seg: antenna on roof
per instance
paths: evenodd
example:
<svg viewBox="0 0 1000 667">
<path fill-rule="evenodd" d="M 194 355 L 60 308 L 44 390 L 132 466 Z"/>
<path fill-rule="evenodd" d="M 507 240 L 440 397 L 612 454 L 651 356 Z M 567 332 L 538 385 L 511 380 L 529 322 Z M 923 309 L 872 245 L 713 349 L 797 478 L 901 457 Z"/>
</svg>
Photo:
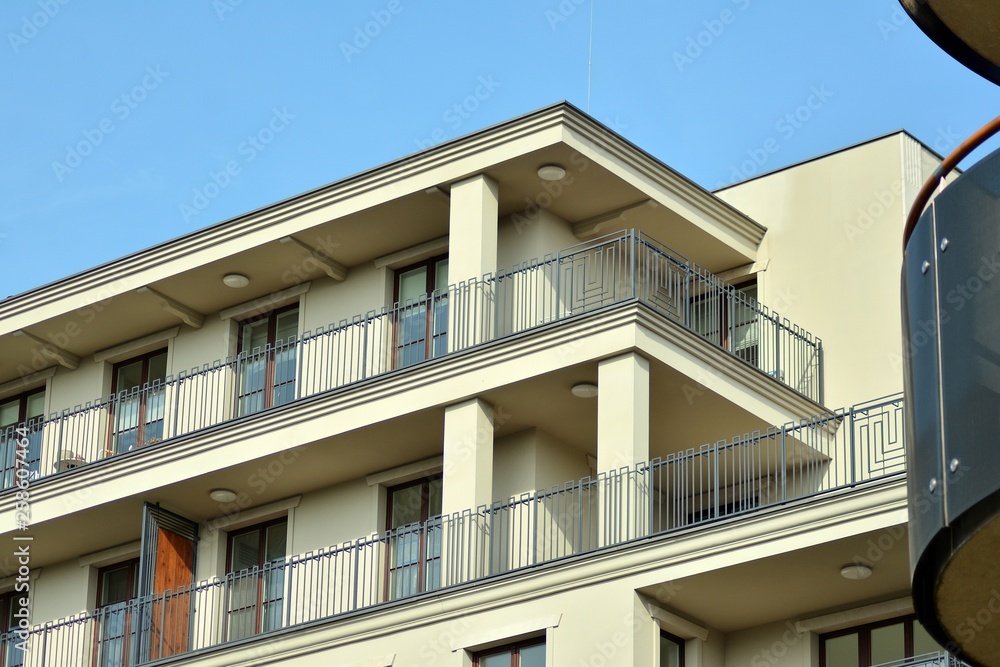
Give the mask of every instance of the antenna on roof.
<svg viewBox="0 0 1000 667">
<path fill-rule="evenodd" d="M 593 40 L 594 28 L 594 0 L 591 0 L 590 7 L 590 31 L 589 46 L 588 61 L 587 104 L 587 112 L 589 115 L 591 108 L 592 73 Z"/>
</svg>

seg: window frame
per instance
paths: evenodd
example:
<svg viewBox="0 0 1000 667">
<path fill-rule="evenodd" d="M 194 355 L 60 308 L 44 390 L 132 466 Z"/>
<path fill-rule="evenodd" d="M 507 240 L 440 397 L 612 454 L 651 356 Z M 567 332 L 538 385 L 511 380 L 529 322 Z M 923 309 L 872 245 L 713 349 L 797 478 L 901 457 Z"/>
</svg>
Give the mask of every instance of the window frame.
<svg viewBox="0 0 1000 667">
<path fill-rule="evenodd" d="M 18 416 L 13 424 L 0 428 L 0 435 L 7 429 L 15 429 L 22 425 L 28 429 L 30 437 L 32 427 L 39 426 L 45 422 L 45 395 L 47 387 L 44 383 L 42 386 L 5 397 L 0 400 L 2 406 L 18 401 Z M 20 440 L 20 435 L 14 431 L 12 440 L 4 442 L 4 446 L 7 450 L 0 465 L 0 488 L 9 488 L 14 485 L 14 477 L 18 466 L 15 440 Z M 29 399 L 38 394 L 42 395 L 43 406 L 40 414 L 36 417 L 29 419 L 27 413 Z M 41 429 L 38 430 L 39 441 L 37 445 L 37 456 L 31 457 L 25 461 L 26 467 L 35 474 L 39 472 L 41 457 Z"/>
<path fill-rule="evenodd" d="M 743 291 L 749 288 L 753 288 L 756 294 L 759 287 L 756 274 L 737 283 L 723 283 L 720 293 L 711 292 L 690 297 L 689 307 L 701 304 L 712 299 L 717 299 L 715 316 L 716 316 L 717 331 L 711 336 L 706 332 L 702 332 L 695 328 L 698 335 L 756 367 L 760 367 L 760 331 L 757 332 L 758 340 L 752 345 L 748 345 L 740 349 L 735 349 L 735 341 L 732 336 L 730 317 L 730 306 L 738 297 L 751 298 L 759 303 L 756 295 L 750 296 Z M 743 322 L 740 326 L 750 323 Z"/>
<path fill-rule="evenodd" d="M 248 362 L 243 357 L 245 353 L 249 359 L 252 350 L 244 350 L 244 328 L 248 325 L 256 324 L 263 321 L 268 323 L 267 341 L 263 353 L 265 357 L 264 382 L 262 406 L 259 410 L 243 412 L 242 400 L 251 393 L 241 394 L 241 370 L 237 372 L 236 412 L 241 416 L 257 413 L 275 406 L 274 398 L 275 354 L 278 348 L 277 333 L 277 321 L 279 316 L 293 310 L 297 310 L 295 339 L 297 340 L 300 333 L 301 304 L 299 300 L 281 307 L 275 308 L 267 312 L 236 321 L 236 358 L 238 367 Z M 295 345 L 295 342 L 287 343 L 288 339 L 282 339 L 282 349 Z M 291 384 L 298 384 L 297 369 Z"/>
<path fill-rule="evenodd" d="M 232 566 L 233 542 L 234 538 L 256 530 L 260 534 L 258 544 L 260 556 L 256 565 L 257 571 L 257 591 L 253 605 L 255 609 L 254 631 L 250 636 L 256 636 L 264 632 L 263 626 L 264 616 L 264 603 L 272 601 L 264 599 L 265 578 L 267 574 L 267 564 L 287 558 L 288 544 L 288 515 L 241 527 L 227 532 L 226 537 L 226 550 L 224 579 L 229 589 L 232 585 L 231 577 L 245 570 L 233 571 Z M 267 529 L 277 525 L 285 525 L 286 552 L 280 559 L 264 560 L 266 553 Z M 225 612 L 224 636 L 229 637 L 230 630 L 231 602 L 231 591 L 227 597 Z M 281 588 L 281 597 L 282 607 L 286 604 L 284 587 L 286 583 L 282 575 Z"/>
<path fill-rule="evenodd" d="M 17 599 L 29 597 L 27 591 L 21 592 L 11 590 L 0 594 L 0 630 L 0 634 L 9 634 L 18 628 L 18 621 L 12 616 L 20 607 Z M 18 640 L 17 636 L 12 636 L 5 642 L 0 642 L 0 665 L 15 667 L 25 664 L 25 654 L 21 652 L 21 662 L 11 661 L 11 655 L 14 645 Z"/>
<path fill-rule="evenodd" d="M 428 589 L 426 581 L 428 560 L 427 555 L 428 520 L 442 514 L 430 514 L 430 484 L 435 481 L 440 481 L 443 489 L 443 473 L 436 473 L 398 484 L 393 485 L 386 488 L 386 532 L 390 534 L 387 539 L 385 578 L 385 594 L 387 601 L 407 596 L 394 596 L 392 588 L 392 572 L 407 566 L 393 566 L 393 549 L 392 540 L 398 539 L 390 533 L 398 530 L 404 526 L 393 527 L 393 496 L 395 492 L 416 486 L 421 486 L 421 499 L 419 524 L 418 573 L 418 588 L 413 594 L 423 593 L 433 589 Z M 435 560 L 441 561 L 440 554 Z"/>
<path fill-rule="evenodd" d="M 138 557 L 119 561 L 98 568 L 97 577 L 97 586 L 95 598 L 95 617 L 92 664 L 97 665 L 103 664 L 103 649 L 108 639 L 104 638 L 103 610 L 114 605 L 124 604 L 124 618 L 122 624 L 123 629 L 121 651 L 122 660 L 128 661 L 132 650 L 131 642 L 134 638 L 132 628 L 133 623 L 132 610 L 128 607 L 128 603 L 135 600 L 138 592 L 139 568 L 140 561 Z M 131 591 L 130 597 L 125 600 L 114 602 L 103 601 L 104 579 L 110 571 L 128 567 L 128 586 Z"/>
<path fill-rule="evenodd" d="M 659 638 L 663 639 L 664 638 L 676 644 L 679 648 L 679 663 L 678 667 L 685 667 L 686 661 L 686 640 L 661 628 L 659 634 Z M 662 666 L 663 660 L 662 653 L 659 657 L 659 661 Z"/>
<path fill-rule="evenodd" d="M 902 623 L 904 631 L 904 659 L 908 660 L 914 658 L 914 624 L 919 622 L 915 613 L 902 616 L 899 616 L 854 626 L 835 631 L 824 633 L 819 636 L 819 667 L 827 667 L 825 646 L 827 640 L 834 639 L 854 634 L 858 634 L 859 662 L 859 667 L 871 667 L 871 631 L 881 628 Z"/>
<path fill-rule="evenodd" d="M 437 265 L 442 261 L 450 262 L 449 253 L 444 253 L 395 269 L 393 279 L 393 306 L 394 318 L 392 352 L 393 368 L 403 368 L 433 358 L 435 341 L 442 338 L 447 342 L 448 330 L 446 323 L 444 332 L 434 332 L 433 325 L 437 307 L 441 302 L 447 307 L 448 285 L 437 285 Z M 402 275 L 419 268 L 426 268 L 424 291 L 421 296 L 425 303 L 425 327 L 423 345 L 423 356 L 420 360 L 407 363 L 401 357 L 401 350 L 409 344 L 400 344 L 400 327 L 404 316 L 402 311 L 406 304 L 400 303 L 401 280 Z M 431 297 L 437 291 L 437 298 Z"/>
<path fill-rule="evenodd" d="M 472 656 L 472 663 L 473 667 L 480 667 L 480 660 L 502 654 L 506 652 L 511 652 L 511 667 L 520 667 L 520 651 L 525 648 L 531 648 L 539 645 L 546 646 L 546 636 L 542 635 L 504 644 L 502 645 L 474 652 Z"/>
<path fill-rule="evenodd" d="M 139 383 L 137 388 L 139 397 L 139 405 L 137 415 L 136 436 L 136 449 L 151 443 L 145 441 L 145 430 L 147 425 L 145 419 L 149 395 L 144 389 L 150 385 L 149 374 L 149 363 L 152 358 L 161 355 L 165 355 L 165 370 L 162 382 L 164 387 L 167 374 L 166 370 L 169 363 L 169 347 L 163 347 L 152 351 L 123 360 L 112 365 L 111 406 L 109 413 L 109 425 L 106 449 L 108 455 L 120 454 L 125 452 L 118 451 L 117 436 L 126 431 L 118 431 L 115 423 L 119 406 L 119 391 L 124 391 L 119 388 L 119 370 L 123 367 L 138 362 L 142 363 Z M 163 441 L 162 435 L 159 441 Z"/>
</svg>

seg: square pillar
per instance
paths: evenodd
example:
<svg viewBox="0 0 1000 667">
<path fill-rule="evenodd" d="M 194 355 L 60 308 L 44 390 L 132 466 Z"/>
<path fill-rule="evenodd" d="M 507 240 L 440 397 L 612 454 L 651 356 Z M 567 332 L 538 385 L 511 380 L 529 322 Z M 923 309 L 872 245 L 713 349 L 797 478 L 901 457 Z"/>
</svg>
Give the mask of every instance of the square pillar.
<svg viewBox="0 0 1000 667">
<path fill-rule="evenodd" d="M 649 461 L 649 430 L 650 416 L 649 361 L 635 352 L 598 362 L 598 419 L 597 472 L 603 473 Z"/>
<path fill-rule="evenodd" d="M 485 175 L 481 174 L 454 184 L 451 188 L 449 234 L 449 282 L 453 284 L 471 279 L 477 279 L 488 273 L 493 274 L 497 268 L 497 246 L 499 203 L 498 184 Z"/>
<path fill-rule="evenodd" d="M 488 513 L 478 513 L 478 507 L 492 503 L 493 449 L 493 407 L 478 398 L 445 408 L 442 495 L 442 585 L 465 583 L 489 573 L 490 548 L 489 533 L 490 518 Z"/>
<path fill-rule="evenodd" d="M 492 339 L 494 306 L 490 286 L 475 283 L 486 274 L 494 274 L 497 269 L 497 247 L 499 204 L 497 182 L 481 174 L 454 184 L 451 189 L 450 202 L 448 283 L 452 286 L 465 281 L 465 287 L 452 289 L 448 296 L 449 321 L 448 348 L 451 352 L 462 350 Z"/>
<path fill-rule="evenodd" d="M 649 534 L 650 514 L 650 489 L 648 468 L 636 472 L 635 465 L 649 461 L 649 422 L 650 418 L 649 361 L 635 352 L 598 362 L 598 442 L 597 447 L 598 543 L 608 546 Z"/>
</svg>

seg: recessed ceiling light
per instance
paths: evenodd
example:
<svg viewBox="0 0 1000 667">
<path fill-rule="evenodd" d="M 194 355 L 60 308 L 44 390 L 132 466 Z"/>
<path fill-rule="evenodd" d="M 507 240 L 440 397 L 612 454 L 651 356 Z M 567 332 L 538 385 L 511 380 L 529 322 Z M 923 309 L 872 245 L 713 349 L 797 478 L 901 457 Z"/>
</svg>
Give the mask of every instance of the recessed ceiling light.
<svg viewBox="0 0 1000 667">
<path fill-rule="evenodd" d="M 595 398 L 598 394 L 598 387 L 591 383 L 578 383 L 571 388 L 571 393 L 575 396 L 581 398 Z"/>
<path fill-rule="evenodd" d="M 547 164 L 538 168 L 538 176 L 542 179 L 548 181 L 557 181 L 561 180 L 565 177 L 567 172 L 562 166 L 555 164 Z"/>
<path fill-rule="evenodd" d="M 224 284 L 232 288 L 242 288 L 248 286 L 250 281 L 248 277 L 241 274 L 231 273 L 224 276 L 222 280 Z"/>
<path fill-rule="evenodd" d="M 209 495 L 211 499 L 217 502 L 231 502 L 237 499 L 237 493 L 229 489 L 223 489 L 215 489 L 210 491 Z"/>
<path fill-rule="evenodd" d="M 840 573 L 843 578 L 856 581 L 867 579 L 873 574 L 873 568 L 867 565 L 858 563 L 856 564 L 847 565 L 841 568 Z"/>
</svg>

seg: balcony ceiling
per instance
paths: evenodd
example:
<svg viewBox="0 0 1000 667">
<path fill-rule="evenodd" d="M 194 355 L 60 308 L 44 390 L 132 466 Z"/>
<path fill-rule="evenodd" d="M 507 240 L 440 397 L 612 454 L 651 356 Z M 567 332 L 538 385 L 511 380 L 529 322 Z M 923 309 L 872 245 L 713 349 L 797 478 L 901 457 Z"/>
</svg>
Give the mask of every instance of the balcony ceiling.
<svg viewBox="0 0 1000 667">
<path fill-rule="evenodd" d="M 909 596 L 909 576 L 908 539 L 904 525 L 893 529 L 863 534 L 808 548 L 759 559 L 743 564 L 670 582 L 672 596 L 668 604 L 670 609 L 725 633 L 773 623 L 791 622 L 860 606 Z M 840 575 L 841 568 L 858 560 L 873 563 L 873 575 L 864 581 L 849 581 Z M 642 591 L 655 599 L 655 588 Z"/>
</svg>

